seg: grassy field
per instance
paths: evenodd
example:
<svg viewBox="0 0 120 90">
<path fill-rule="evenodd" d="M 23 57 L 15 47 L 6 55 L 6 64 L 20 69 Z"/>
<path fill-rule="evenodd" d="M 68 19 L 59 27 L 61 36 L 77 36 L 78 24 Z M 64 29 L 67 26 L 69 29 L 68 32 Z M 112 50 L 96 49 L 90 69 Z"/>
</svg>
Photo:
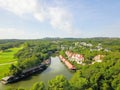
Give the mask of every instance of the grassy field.
<svg viewBox="0 0 120 90">
<path fill-rule="evenodd" d="M 4 77 L 4 74 L 8 72 L 10 65 L 11 64 L 7 65 L 1 65 L 0 68 L 0 79 Z"/>
<path fill-rule="evenodd" d="M 8 72 L 9 68 L 12 63 L 16 63 L 16 61 L 18 60 L 14 59 L 14 54 L 16 53 L 21 49 L 23 48 L 21 47 L 18 48 L 14 47 L 16 48 L 11 48 L 6 51 L 2 52 L 0 52 L 0 79 L 3 77 L 6 72 Z"/>
<path fill-rule="evenodd" d="M 13 58 L 15 53 L 19 51 L 19 50 L 23 48 L 21 47 L 17 48 L 11 48 L 6 51 L 2 52 L 0 52 L 0 64 L 12 62 L 16 61 L 17 60 Z"/>
</svg>

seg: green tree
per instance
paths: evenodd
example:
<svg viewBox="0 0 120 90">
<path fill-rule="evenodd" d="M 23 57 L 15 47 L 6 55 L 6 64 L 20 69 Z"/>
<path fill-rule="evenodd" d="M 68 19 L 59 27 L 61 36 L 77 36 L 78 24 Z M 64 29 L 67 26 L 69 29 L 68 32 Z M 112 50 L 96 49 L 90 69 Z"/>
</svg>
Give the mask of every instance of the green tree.
<svg viewBox="0 0 120 90">
<path fill-rule="evenodd" d="M 62 75 L 58 75 L 60 76 L 57 76 L 53 79 L 48 82 L 48 90 L 70 90 L 70 86 L 67 79 Z"/>
<path fill-rule="evenodd" d="M 18 71 L 17 67 L 13 64 L 12 64 L 9 69 L 10 69 L 10 73 L 11 75 L 15 75 L 19 72 Z"/>
<path fill-rule="evenodd" d="M 115 76 L 114 80 L 112 82 L 112 86 L 115 90 L 116 89 L 120 88 L 120 73 L 119 75 Z"/>
<path fill-rule="evenodd" d="M 78 70 L 72 77 L 70 81 L 71 86 L 73 87 L 73 90 L 83 90 L 87 89 L 88 85 L 88 80 L 87 79 L 82 77 L 81 74 L 80 70 L 79 72 Z"/>
<path fill-rule="evenodd" d="M 36 82 L 32 87 L 30 90 L 45 90 L 45 86 L 43 82 L 42 81 L 40 82 Z"/>
</svg>

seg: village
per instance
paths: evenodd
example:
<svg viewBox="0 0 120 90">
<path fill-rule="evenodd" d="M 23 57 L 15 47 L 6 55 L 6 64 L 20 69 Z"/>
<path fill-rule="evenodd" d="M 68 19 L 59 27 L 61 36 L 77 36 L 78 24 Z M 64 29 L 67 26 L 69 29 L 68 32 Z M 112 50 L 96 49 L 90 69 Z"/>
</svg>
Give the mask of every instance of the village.
<svg viewBox="0 0 120 90">
<path fill-rule="evenodd" d="M 110 52 L 110 50 L 106 48 L 103 48 L 101 43 L 97 43 L 99 44 L 97 45 L 96 46 L 90 43 L 82 42 L 74 42 L 74 46 L 69 46 L 69 47 L 66 45 L 61 45 L 61 50 L 63 50 L 65 55 L 66 55 L 66 57 L 69 61 L 73 62 L 73 61 L 77 63 L 78 64 L 85 65 L 86 63 L 85 64 L 86 57 L 85 57 L 88 52 L 90 54 L 95 52 L 95 55 L 94 53 L 90 59 L 92 60 L 91 64 L 94 64 L 96 62 L 102 62 L 104 58 L 104 56 L 105 56 L 103 52 Z"/>
</svg>

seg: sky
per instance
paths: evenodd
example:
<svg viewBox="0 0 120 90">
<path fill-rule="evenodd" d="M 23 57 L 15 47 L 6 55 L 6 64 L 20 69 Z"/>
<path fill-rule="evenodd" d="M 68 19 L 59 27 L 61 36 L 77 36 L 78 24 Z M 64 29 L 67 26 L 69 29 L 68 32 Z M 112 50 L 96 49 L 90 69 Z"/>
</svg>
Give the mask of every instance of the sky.
<svg viewBox="0 0 120 90">
<path fill-rule="evenodd" d="M 0 0 L 0 39 L 40 39 L 46 37 L 58 37 L 63 38 L 67 37 L 80 38 L 102 37 L 120 37 L 120 0 Z"/>
</svg>

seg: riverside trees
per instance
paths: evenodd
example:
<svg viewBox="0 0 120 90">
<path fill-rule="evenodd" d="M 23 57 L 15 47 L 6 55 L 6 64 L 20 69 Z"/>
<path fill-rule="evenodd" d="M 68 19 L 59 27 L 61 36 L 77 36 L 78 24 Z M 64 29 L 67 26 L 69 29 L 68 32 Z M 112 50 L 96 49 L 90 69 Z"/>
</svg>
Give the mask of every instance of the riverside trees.
<svg viewBox="0 0 120 90">
<path fill-rule="evenodd" d="M 63 75 L 58 75 L 60 76 L 57 76 L 53 79 L 48 82 L 48 90 L 70 90 L 70 85 L 68 81 Z"/>
<path fill-rule="evenodd" d="M 60 54 L 65 55 L 65 53 L 63 53 L 67 50 L 71 50 L 73 52 L 83 54 L 85 58 L 85 63 L 88 63 L 85 65 L 80 65 L 74 62 L 73 63 L 76 67 L 78 70 L 72 77 L 70 80 L 68 80 L 63 76 L 58 76 L 54 78 L 48 82 L 48 90 L 91 90 L 120 90 L 120 47 L 120 39 L 110 38 L 94 38 L 92 39 L 73 39 L 75 40 L 67 39 L 57 40 L 53 42 L 52 40 L 48 41 L 46 40 L 41 41 L 41 42 L 37 40 L 30 41 L 26 41 L 25 46 L 25 47 L 14 56 L 19 59 L 18 60 L 19 65 L 17 66 L 12 66 L 11 69 L 12 70 L 16 72 L 17 71 L 13 69 L 16 68 L 19 70 L 21 69 L 23 70 L 27 68 L 33 67 L 35 65 L 42 62 L 44 59 L 48 58 L 49 54 L 52 52 L 59 51 Z M 98 54 L 102 54 L 105 56 L 102 63 L 89 64 L 93 61 L 93 57 Z M 38 84 L 38 83 L 32 87 L 35 87 L 33 88 L 40 87 L 44 87 L 43 82 L 42 84 Z M 86 44 L 91 43 L 92 45 L 90 47 Z M 86 42 L 84 43 L 80 44 L 82 43 L 80 42 Z"/>
<path fill-rule="evenodd" d="M 32 41 L 26 41 L 23 45 L 24 48 L 15 54 L 14 57 L 18 59 L 18 63 L 16 65 L 12 65 L 10 68 L 10 74 L 15 75 L 20 74 L 23 70 L 28 69 L 41 64 L 41 62 L 42 62 L 50 57 L 50 55 L 56 51 L 58 49 L 55 47 L 58 47 L 54 45 L 50 42 L 46 41 L 36 41 L 38 40 L 34 41 L 34 40 Z"/>
</svg>

